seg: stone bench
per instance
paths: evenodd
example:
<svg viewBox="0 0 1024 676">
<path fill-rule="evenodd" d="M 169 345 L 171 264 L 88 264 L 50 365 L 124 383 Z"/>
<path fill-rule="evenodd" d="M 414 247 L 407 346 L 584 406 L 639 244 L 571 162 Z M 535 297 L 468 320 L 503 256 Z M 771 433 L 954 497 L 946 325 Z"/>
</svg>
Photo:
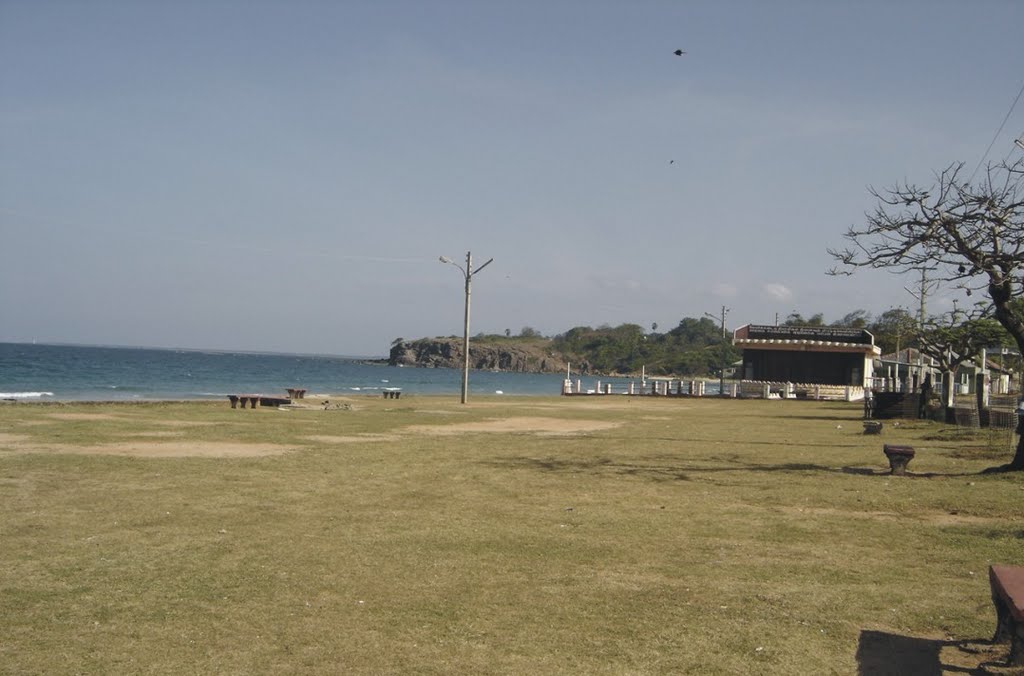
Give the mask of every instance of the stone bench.
<svg viewBox="0 0 1024 676">
<path fill-rule="evenodd" d="M 894 475 L 904 475 L 910 461 L 916 455 L 912 446 L 884 444 L 883 451 L 889 460 L 891 472 L 890 473 Z"/>
<path fill-rule="evenodd" d="M 989 577 L 993 602 L 997 617 L 997 625 L 993 639 L 993 643 L 1001 643 L 1009 640 L 1011 644 L 1009 662 L 1015 666 L 1024 666 L 1024 567 L 993 564 L 989 570 Z"/>
<path fill-rule="evenodd" d="M 268 396 L 257 394 L 233 394 L 227 396 L 233 409 L 237 407 L 240 402 L 241 408 L 245 409 L 248 404 L 251 408 L 255 409 L 257 405 L 275 407 L 290 404 L 292 400 L 285 398 Z"/>
</svg>

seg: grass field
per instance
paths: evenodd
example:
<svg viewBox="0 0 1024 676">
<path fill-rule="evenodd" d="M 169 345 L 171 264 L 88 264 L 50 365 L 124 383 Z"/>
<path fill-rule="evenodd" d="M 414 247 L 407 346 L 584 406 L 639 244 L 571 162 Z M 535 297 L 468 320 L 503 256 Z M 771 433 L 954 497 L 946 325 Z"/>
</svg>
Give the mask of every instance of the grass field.
<svg viewBox="0 0 1024 676">
<path fill-rule="evenodd" d="M 987 663 L 996 671 L 1006 649 L 985 644 L 995 626 L 986 572 L 991 562 L 1024 564 L 1024 476 L 979 472 L 1010 459 L 1010 439 L 917 421 L 887 422 L 881 437 L 862 435 L 859 404 L 638 397 L 480 398 L 464 406 L 447 397 L 347 398 L 301 410 L 233 410 L 225 403 L 0 405 L 0 673 L 89 673 L 745 674 L 968 673 Z M 918 450 L 907 477 L 890 477 L 881 446 L 885 443 L 910 443 Z"/>
</svg>

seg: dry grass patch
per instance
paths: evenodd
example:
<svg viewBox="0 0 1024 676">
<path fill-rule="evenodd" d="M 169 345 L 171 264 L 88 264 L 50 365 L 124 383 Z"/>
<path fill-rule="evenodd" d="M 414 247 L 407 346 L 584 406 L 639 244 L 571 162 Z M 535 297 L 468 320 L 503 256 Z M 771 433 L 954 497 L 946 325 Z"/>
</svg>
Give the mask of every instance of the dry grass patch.
<svg viewBox="0 0 1024 676">
<path fill-rule="evenodd" d="M 356 410 L 237 411 L 225 403 L 63 407 L 63 413 L 105 413 L 115 417 L 55 421 L 46 406 L 0 406 L 0 429 L 17 431 L 3 445 L 50 450 L 0 454 L 0 664 L 11 673 L 408 673 L 769 674 L 932 673 L 972 669 L 1005 656 L 1005 647 L 974 653 L 964 648 L 991 635 L 994 620 L 985 572 L 989 562 L 1019 562 L 1024 535 L 1024 477 L 979 473 L 993 462 L 957 455 L 970 441 L 924 439 L 942 425 L 886 425 L 882 437 L 860 435 L 860 406 L 828 403 L 602 398 L 477 398 L 467 407 L 443 396 L 393 400 L 365 397 Z M 889 478 L 882 443 L 908 443 L 919 449 L 907 478 Z M 135 437 L 163 429 L 182 435 L 173 439 Z M 188 426 L 158 427 L 153 420 L 194 422 Z M 95 454 L 55 451 L 75 447 Z"/>
<path fill-rule="evenodd" d="M 591 420 L 578 420 L 555 418 L 522 416 L 513 418 L 491 419 L 477 422 L 455 423 L 439 425 L 418 425 L 406 427 L 405 430 L 416 433 L 439 435 L 453 435 L 473 433 L 529 433 L 541 435 L 576 435 L 591 432 L 611 429 L 621 426 L 619 422 Z"/>
</svg>

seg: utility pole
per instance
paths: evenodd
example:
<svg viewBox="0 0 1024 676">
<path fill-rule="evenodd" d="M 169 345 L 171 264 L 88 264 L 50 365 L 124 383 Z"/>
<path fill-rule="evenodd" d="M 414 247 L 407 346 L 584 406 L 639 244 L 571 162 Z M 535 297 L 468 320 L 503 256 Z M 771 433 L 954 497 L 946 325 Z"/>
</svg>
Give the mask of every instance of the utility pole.
<svg viewBox="0 0 1024 676">
<path fill-rule="evenodd" d="M 929 282 L 927 278 L 927 270 L 932 269 L 924 265 L 919 269 L 921 274 L 921 280 L 917 291 L 907 287 L 904 287 L 906 291 L 919 301 L 918 331 L 922 333 L 926 316 L 926 296 L 938 286 L 938 281 Z M 923 355 L 918 347 L 918 388 L 923 383 L 924 375 Z"/>
<path fill-rule="evenodd" d="M 721 308 L 720 317 L 716 317 L 710 313 L 705 312 L 705 316 L 713 319 L 720 319 L 721 327 L 721 343 L 720 350 L 721 364 L 719 388 L 719 396 L 724 396 L 724 372 L 727 366 L 726 362 L 726 346 L 725 342 L 727 338 L 726 325 L 725 326 L 726 316 L 730 309 L 723 305 Z"/>
<path fill-rule="evenodd" d="M 465 269 L 446 256 L 442 256 L 438 259 L 443 263 L 451 264 L 462 272 L 465 280 L 465 307 L 464 314 L 463 367 L 461 387 L 461 403 L 466 404 L 468 400 L 469 348 L 470 314 L 471 287 L 472 277 L 492 262 L 493 257 L 473 271 L 471 252 L 467 252 Z"/>
</svg>

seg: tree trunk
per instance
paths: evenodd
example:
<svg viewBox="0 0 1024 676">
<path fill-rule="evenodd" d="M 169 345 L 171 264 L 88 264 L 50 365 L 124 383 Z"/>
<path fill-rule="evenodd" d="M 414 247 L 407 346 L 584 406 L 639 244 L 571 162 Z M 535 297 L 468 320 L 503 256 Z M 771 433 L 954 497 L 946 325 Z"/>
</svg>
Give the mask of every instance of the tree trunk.
<svg viewBox="0 0 1024 676">
<path fill-rule="evenodd" d="M 1002 277 L 993 279 L 989 285 L 989 295 L 993 302 L 994 312 L 997 319 L 1015 340 L 1019 351 L 1024 355 L 1024 322 L 1011 310 L 1011 302 L 1013 298 L 1012 289 L 1009 283 Z M 1024 471 L 1024 436 L 1020 421 L 1017 428 L 1018 442 L 1014 456 L 1010 463 L 994 469 L 1001 471 Z"/>
<path fill-rule="evenodd" d="M 1015 454 L 1010 464 L 1006 465 L 1000 468 L 1009 471 L 1024 471 L 1024 435 L 1021 435 L 1018 440 Z"/>
</svg>

